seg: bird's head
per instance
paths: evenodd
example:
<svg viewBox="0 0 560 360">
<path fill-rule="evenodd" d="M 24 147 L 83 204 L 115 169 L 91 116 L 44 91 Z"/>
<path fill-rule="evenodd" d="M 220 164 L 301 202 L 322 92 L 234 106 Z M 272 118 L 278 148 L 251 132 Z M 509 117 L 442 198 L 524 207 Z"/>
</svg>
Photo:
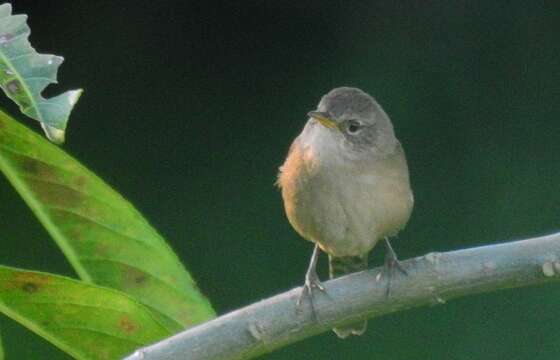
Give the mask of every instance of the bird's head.
<svg viewBox="0 0 560 360">
<path fill-rule="evenodd" d="M 390 119 L 373 97 L 359 89 L 350 87 L 338 87 L 324 95 L 318 105 L 317 110 L 308 112 L 309 122 L 312 127 L 319 125 L 323 128 L 316 130 L 321 133 L 321 137 L 329 137 L 331 141 L 343 144 L 342 146 L 350 151 L 366 152 L 375 151 L 385 153 L 391 152 L 397 142 Z"/>
</svg>

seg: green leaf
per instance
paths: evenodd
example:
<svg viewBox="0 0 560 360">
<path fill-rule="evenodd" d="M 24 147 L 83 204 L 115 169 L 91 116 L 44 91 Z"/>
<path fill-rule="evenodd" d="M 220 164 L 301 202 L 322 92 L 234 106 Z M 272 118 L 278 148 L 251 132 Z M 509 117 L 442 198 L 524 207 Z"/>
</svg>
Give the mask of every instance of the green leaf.
<svg viewBox="0 0 560 360">
<path fill-rule="evenodd" d="M 152 313 L 149 308 L 139 303 L 127 295 L 118 291 L 55 275 L 0 266 L 0 312 L 8 316 L 52 343 L 77 359 L 118 359 L 140 347 L 164 338 L 172 334 Z"/>
<path fill-rule="evenodd" d="M 30 29 L 26 23 L 27 15 L 11 15 L 11 4 L 0 4 L 0 86 L 9 98 L 18 104 L 21 111 L 26 115 L 40 122 L 48 138 L 52 141 L 59 144 L 64 142 L 65 130 L 70 113 L 81 95 L 82 90 L 71 90 L 49 99 L 42 98 L 41 92 L 51 83 L 56 83 L 57 69 L 63 61 L 63 57 L 37 53 L 28 40 Z"/>
<path fill-rule="evenodd" d="M 106 184 L 65 152 L 17 122 L 4 113 L 0 112 L 0 169 L 23 198 L 49 233 L 55 240 L 77 272 L 81 279 L 124 291 L 165 315 L 169 321 L 180 327 L 188 327 L 207 320 L 215 315 L 207 299 L 200 293 L 192 279 L 169 246 L 132 205 Z"/>
</svg>

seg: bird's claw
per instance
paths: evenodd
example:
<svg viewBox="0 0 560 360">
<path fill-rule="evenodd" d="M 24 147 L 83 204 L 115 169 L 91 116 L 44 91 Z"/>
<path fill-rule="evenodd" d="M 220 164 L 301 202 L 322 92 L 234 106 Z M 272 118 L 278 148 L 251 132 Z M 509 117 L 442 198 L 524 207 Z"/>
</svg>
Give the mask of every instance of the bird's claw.
<svg viewBox="0 0 560 360">
<path fill-rule="evenodd" d="M 314 309 L 313 300 L 313 290 L 316 289 L 320 290 L 322 292 L 326 293 L 325 287 L 319 279 L 316 273 L 308 273 L 305 278 L 305 282 L 303 286 L 299 297 L 296 304 L 299 310 L 300 309 L 304 297 L 309 296 L 311 304 Z"/>
<path fill-rule="evenodd" d="M 409 274 L 408 273 L 400 261 L 395 257 L 389 256 L 389 257 L 386 261 L 386 267 L 387 267 L 394 270 L 395 269 L 399 271 L 404 275 L 406 276 Z"/>
<path fill-rule="evenodd" d="M 327 294 L 324 286 L 319 279 L 315 271 L 306 274 L 305 281 L 298 299 L 296 305 L 297 312 L 301 312 L 302 308 L 301 306 L 304 298 L 309 297 L 310 304 L 311 308 L 311 312 L 313 317 L 316 322 L 319 322 L 319 320 L 315 307 L 313 291 L 316 289 L 326 294 Z"/>
<path fill-rule="evenodd" d="M 385 239 L 387 250 L 385 261 L 385 265 L 383 271 L 383 273 L 387 272 L 387 285 L 385 295 L 386 297 L 390 297 L 392 279 L 394 276 L 396 270 L 400 271 L 403 275 L 408 276 L 408 273 L 397 257 L 396 254 L 392 248 L 388 239 Z"/>
</svg>

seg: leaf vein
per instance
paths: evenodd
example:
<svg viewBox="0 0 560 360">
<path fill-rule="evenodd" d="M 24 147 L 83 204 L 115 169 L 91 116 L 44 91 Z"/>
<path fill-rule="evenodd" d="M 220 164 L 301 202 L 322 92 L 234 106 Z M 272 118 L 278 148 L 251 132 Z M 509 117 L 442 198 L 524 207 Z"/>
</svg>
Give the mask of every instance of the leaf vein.
<svg viewBox="0 0 560 360">
<path fill-rule="evenodd" d="M 61 212 L 68 213 L 81 218 L 91 223 L 107 230 L 117 235 L 130 240 L 134 242 L 144 246 L 149 250 L 155 250 L 161 252 L 162 249 L 157 247 L 153 244 L 142 239 L 123 233 L 107 224 L 99 222 L 99 221 L 86 215 L 80 213 L 69 209 L 55 206 L 47 204 L 43 204 L 44 207 L 48 209 Z M 164 253 L 167 254 L 167 252 Z"/>
</svg>

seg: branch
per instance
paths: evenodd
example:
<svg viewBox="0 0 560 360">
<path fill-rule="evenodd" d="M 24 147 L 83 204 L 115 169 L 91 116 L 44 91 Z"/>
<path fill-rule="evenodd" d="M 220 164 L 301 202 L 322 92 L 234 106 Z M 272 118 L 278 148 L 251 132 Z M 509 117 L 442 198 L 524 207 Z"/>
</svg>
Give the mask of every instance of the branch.
<svg viewBox="0 0 560 360">
<path fill-rule="evenodd" d="M 519 241 L 442 253 L 432 253 L 402 262 L 409 276 L 396 272 L 391 284 L 391 295 L 387 298 L 385 294 L 387 283 L 380 268 L 353 274 L 325 282 L 326 295 L 316 290 L 314 298 L 317 320 L 313 317 L 309 301 L 305 301 L 298 312 L 295 304 L 302 288 L 297 288 L 232 312 L 138 351 L 124 360 L 156 360 L 171 359 L 212 360 L 249 359 L 289 344 L 329 330 L 334 326 L 352 322 L 360 319 L 375 317 L 419 306 L 441 304 L 450 299 L 468 295 L 536 284 L 560 279 L 560 233 Z"/>
</svg>

